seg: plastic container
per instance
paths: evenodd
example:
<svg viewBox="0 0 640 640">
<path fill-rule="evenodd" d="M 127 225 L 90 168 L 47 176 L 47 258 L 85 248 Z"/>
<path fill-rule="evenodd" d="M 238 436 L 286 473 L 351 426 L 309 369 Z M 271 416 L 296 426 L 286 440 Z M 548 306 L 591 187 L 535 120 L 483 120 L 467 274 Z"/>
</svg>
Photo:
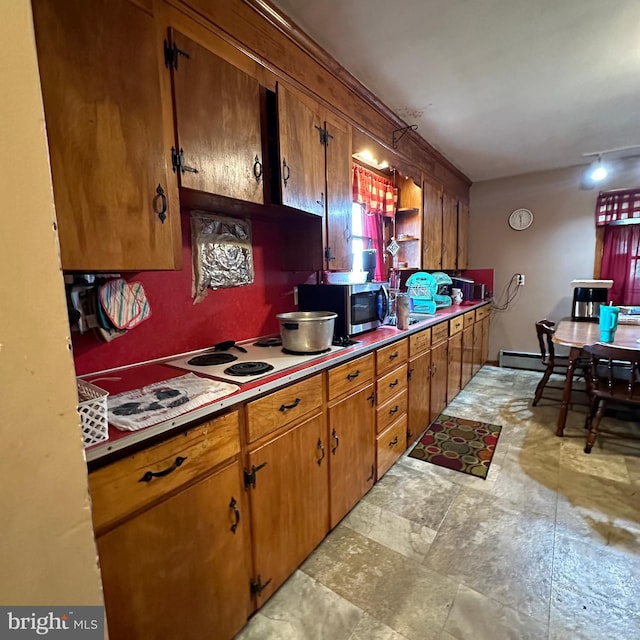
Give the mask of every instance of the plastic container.
<svg viewBox="0 0 640 640">
<path fill-rule="evenodd" d="M 81 419 L 81 424 L 84 443 L 85 447 L 108 439 L 107 397 L 108 392 L 96 386 L 78 378 L 77 383 L 78 401 L 79 399 L 78 409 Z"/>
</svg>

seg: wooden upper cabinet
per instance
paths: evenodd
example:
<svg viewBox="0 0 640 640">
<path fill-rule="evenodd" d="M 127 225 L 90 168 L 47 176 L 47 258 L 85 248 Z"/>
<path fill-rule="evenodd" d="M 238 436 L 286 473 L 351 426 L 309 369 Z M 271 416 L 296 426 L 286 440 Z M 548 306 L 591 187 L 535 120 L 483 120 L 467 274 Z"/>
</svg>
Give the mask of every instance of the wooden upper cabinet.
<svg viewBox="0 0 640 640">
<path fill-rule="evenodd" d="M 280 154 L 280 176 L 282 204 L 317 215 L 324 215 L 325 209 L 325 147 L 323 143 L 324 122 L 319 113 L 320 109 L 311 107 L 308 100 L 304 100 L 281 83 L 277 83 L 277 100 Z"/>
<path fill-rule="evenodd" d="M 351 126 L 333 115 L 325 123 L 325 129 L 327 133 L 326 160 L 326 189 L 327 197 L 325 255 L 326 268 L 334 270 L 341 269 L 347 270 L 352 268 L 352 167 L 351 156 L 352 152 L 351 137 Z"/>
<path fill-rule="evenodd" d="M 458 233 L 457 248 L 458 252 L 457 257 L 457 269 L 467 269 L 469 265 L 468 249 L 469 241 L 469 227 L 470 223 L 469 204 L 465 201 L 460 200 L 458 206 Z"/>
<path fill-rule="evenodd" d="M 444 270 L 455 270 L 457 267 L 457 254 L 458 248 L 457 233 L 458 211 L 458 201 L 456 197 L 445 191 L 443 193 L 443 212 L 442 223 L 443 227 L 442 248 L 442 263 L 441 268 Z"/>
<path fill-rule="evenodd" d="M 177 47 L 172 70 L 176 126 L 181 165 L 177 170 L 181 187 L 225 196 L 260 204 L 264 203 L 264 192 L 259 84 L 257 80 L 174 29 L 171 32 L 171 45 Z"/>
<path fill-rule="evenodd" d="M 423 183 L 423 220 L 422 269 L 437 270 L 443 267 L 442 262 L 443 227 L 443 200 L 443 190 L 441 184 L 426 177 Z"/>
<path fill-rule="evenodd" d="M 402 178 L 398 177 L 398 205 L 396 211 L 395 235 L 400 247 L 397 257 L 398 264 L 406 263 L 406 267 L 415 269 L 421 267 L 421 240 L 423 229 L 423 221 L 422 214 L 423 198 L 422 189 L 412 177 Z"/>
<path fill-rule="evenodd" d="M 175 180 L 168 166 L 170 143 L 166 145 L 164 108 L 170 109 L 170 98 L 161 79 L 164 68 L 162 57 L 162 32 L 152 14 L 127 0 L 114 0 L 108 3 L 84 0 L 33 0 L 33 10 L 62 260 L 63 269 L 93 271 L 171 269 L 181 267 L 180 218 Z"/>
</svg>

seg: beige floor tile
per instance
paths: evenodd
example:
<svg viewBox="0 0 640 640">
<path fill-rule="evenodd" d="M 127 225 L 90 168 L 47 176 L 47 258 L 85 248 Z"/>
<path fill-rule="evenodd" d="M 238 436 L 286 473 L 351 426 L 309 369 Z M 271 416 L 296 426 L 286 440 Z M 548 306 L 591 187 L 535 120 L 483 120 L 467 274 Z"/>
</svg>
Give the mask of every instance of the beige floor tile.
<svg viewBox="0 0 640 640">
<path fill-rule="evenodd" d="M 548 617 L 555 522 L 551 519 L 532 512 L 528 514 L 512 509 L 492 496 L 466 489 L 454 501 L 428 552 L 425 562 L 426 566 L 456 581 L 466 585 L 507 606 L 542 621 Z"/>
<path fill-rule="evenodd" d="M 380 622 L 371 616 L 365 613 L 351 636 L 348 640 L 406 640 L 406 638 L 386 625 Z"/>
<path fill-rule="evenodd" d="M 585 440 L 585 434 L 580 438 L 566 437 L 562 439 L 562 446 L 560 454 L 560 461 L 562 468 L 585 474 L 590 474 L 598 477 L 625 483 L 630 483 L 628 469 L 623 456 L 602 450 L 595 445 L 590 455 L 584 452 Z"/>
<path fill-rule="evenodd" d="M 287 581 L 269 600 L 236 638 L 236 640 L 348 640 L 357 627 L 363 615 L 363 611 L 302 572 L 297 570 Z"/>
<path fill-rule="evenodd" d="M 456 583 L 367 538 L 343 525 L 339 525 L 332 533 L 303 564 L 302 570 L 338 594 L 410 640 L 436 640 L 441 634 L 457 589 Z"/>
<path fill-rule="evenodd" d="M 541 622 L 494 601 L 482 594 L 461 585 L 455 599 L 444 630 L 457 640 L 547 640 L 548 629 L 546 622 Z"/>
<path fill-rule="evenodd" d="M 435 530 L 418 524 L 394 513 L 363 500 L 354 508 L 342 522 L 346 526 L 391 549 L 409 558 L 419 561 L 423 560 L 436 534 Z"/>
<path fill-rule="evenodd" d="M 553 575 L 553 587 L 558 592 L 573 592 L 598 601 L 609 602 L 632 615 L 638 615 L 638 594 L 640 594 L 640 556 L 613 549 L 600 544 L 593 544 L 589 541 L 576 540 L 557 533 L 554 548 Z"/>
<path fill-rule="evenodd" d="M 572 590 L 560 589 L 554 585 L 552 592 L 549 632 L 549 640 L 634 640 L 640 637 L 640 614 L 623 610 L 616 607 L 613 599 L 602 600 Z"/>
</svg>

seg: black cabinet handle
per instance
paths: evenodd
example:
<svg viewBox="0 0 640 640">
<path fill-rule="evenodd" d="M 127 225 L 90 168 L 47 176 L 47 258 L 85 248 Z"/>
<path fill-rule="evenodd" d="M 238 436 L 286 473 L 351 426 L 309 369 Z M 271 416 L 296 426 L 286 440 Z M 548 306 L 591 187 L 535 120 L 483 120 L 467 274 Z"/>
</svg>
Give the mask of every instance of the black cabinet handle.
<svg viewBox="0 0 640 640">
<path fill-rule="evenodd" d="M 232 497 L 230 502 L 229 507 L 234 513 L 235 517 L 235 522 L 231 525 L 230 529 L 233 534 L 235 534 L 240 521 L 240 513 L 237 507 L 237 503 L 234 497 Z"/>
<path fill-rule="evenodd" d="M 414 369 L 415 368 L 409 368 L 407 374 L 407 379 L 410 380 L 412 376 Z"/>
<path fill-rule="evenodd" d="M 316 203 L 317 204 L 321 206 L 324 210 L 325 199 L 324 196 L 324 192 L 321 192 L 320 200 L 317 200 Z"/>
<path fill-rule="evenodd" d="M 395 408 L 390 409 L 389 413 L 392 415 L 396 413 L 399 409 L 398 405 L 397 405 L 393 407 Z"/>
<path fill-rule="evenodd" d="M 320 466 L 325 457 L 325 449 L 321 439 L 319 437 L 317 444 L 317 449 L 320 450 L 322 454 L 321 457 L 317 460 L 317 464 Z"/>
<path fill-rule="evenodd" d="M 335 441 L 335 446 L 332 447 L 332 452 L 335 456 L 336 451 L 339 446 L 339 438 L 336 432 L 335 428 L 334 428 L 331 435 L 333 440 Z"/>
<path fill-rule="evenodd" d="M 399 355 L 399 353 L 397 351 L 389 356 L 389 360 L 392 360 L 398 357 Z"/>
<path fill-rule="evenodd" d="M 354 373 L 350 373 L 346 376 L 349 381 L 350 381 L 356 378 L 360 375 L 360 371 L 358 370 L 357 369 Z"/>
<path fill-rule="evenodd" d="M 397 436 L 393 439 L 395 440 L 390 441 L 389 446 L 393 447 L 394 446 L 398 443 L 398 438 Z"/>
<path fill-rule="evenodd" d="M 284 412 L 293 409 L 297 407 L 301 401 L 301 399 L 300 398 L 296 398 L 292 404 L 288 405 L 284 404 L 280 406 L 279 411 Z"/>
<path fill-rule="evenodd" d="M 139 480 L 139 482 L 150 482 L 154 478 L 163 477 L 170 474 L 183 464 L 187 458 L 185 457 L 177 456 L 173 464 L 168 468 L 158 472 L 147 471 Z"/>
<path fill-rule="evenodd" d="M 397 378 L 395 381 L 389 384 L 389 387 L 392 388 L 398 385 L 399 384 L 399 380 Z"/>
<path fill-rule="evenodd" d="M 285 189 L 287 186 L 288 181 L 290 178 L 290 168 L 287 164 L 285 159 L 283 159 L 283 175 L 282 177 Z M 286 171 L 286 176 L 285 173 L 285 169 Z"/>
<path fill-rule="evenodd" d="M 163 224 L 167 218 L 166 213 L 168 207 L 167 203 L 167 199 L 164 190 L 159 183 L 156 189 L 156 195 L 153 200 L 160 199 L 161 204 L 160 211 L 157 212 L 158 217 Z"/>
<path fill-rule="evenodd" d="M 253 173 L 257 183 L 259 183 L 263 175 L 263 166 L 259 159 L 259 158 L 256 154 L 254 161 L 253 169 Z"/>
<path fill-rule="evenodd" d="M 374 406 L 375 402 L 375 395 L 376 394 L 372 393 L 367 397 L 367 400 L 371 402 L 371 406 Z"/>
</svg>

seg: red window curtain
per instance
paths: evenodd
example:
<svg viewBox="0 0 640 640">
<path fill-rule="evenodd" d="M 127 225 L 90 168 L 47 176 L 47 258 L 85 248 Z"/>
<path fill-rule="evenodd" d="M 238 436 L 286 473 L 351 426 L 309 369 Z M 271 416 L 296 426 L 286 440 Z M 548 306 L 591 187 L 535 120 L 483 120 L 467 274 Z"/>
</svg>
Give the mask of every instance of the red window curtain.
<svg viewBox="0 0 640 640">
<path fill-rule="evenodd" d="M 596 208 L 596 226 L 604 226 L 618 221 L 638 219 L 640 222 L 640 189 L 631 189 L 627 190 L 619 190 L 599 193 Z"/>
<path fill-rule="evenodd" d="M 365 212 L 363 229 L 365 236 L 372 239 L 372 248 L 376 250 L 376 265 L 375 276 L 376 280 L 386 280 L 386 275 L 384 261 L 384 236 L 384 217 L 394 218 L 397 198 L 397 191 L 390 180 L 377 175 L 359 166 L 353 164 L 353 201 L 364 205 Z"/>
<path fill-rule="evenodd" d="M 603 254 L 600 278 L 605 279 L 611 279 L 614 283 L 609 293 L 609 298 L 615 305 L 640 305 L 640 225 L 613 225 L 605 227 L 604 236 Z"/>
</svg>

